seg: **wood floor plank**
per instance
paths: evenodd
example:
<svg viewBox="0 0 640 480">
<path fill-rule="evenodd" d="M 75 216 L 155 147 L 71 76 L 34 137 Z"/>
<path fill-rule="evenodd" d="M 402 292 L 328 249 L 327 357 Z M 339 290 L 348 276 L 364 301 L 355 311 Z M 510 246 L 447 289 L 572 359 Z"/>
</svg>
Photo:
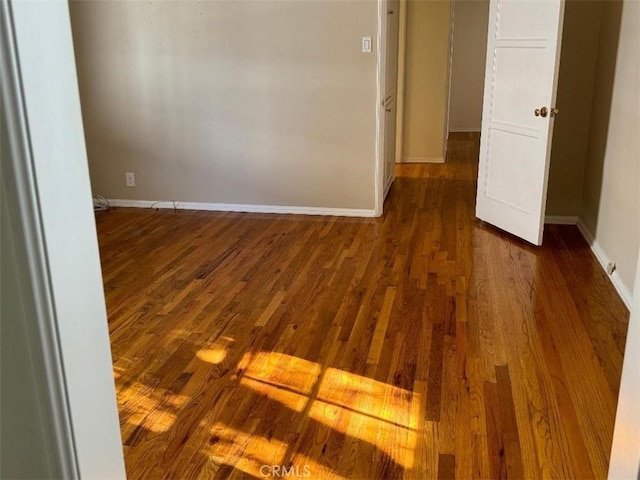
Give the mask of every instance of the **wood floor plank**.
<svg viewBox="0 0 640 480">
<path fill-rule="evenodd" d="M 439 454 L 438 471 L 438 480 L 456 480 L 456 457 L 451 454 Z"/>
<path fill-rule="evenodd" d="M 380 359 L 380 355 L 385 338 L 386 332 L 394 301 L 396 292 L 396 287 L 388 287 L 386 290 L 381 309 L 372 338 L 367 359 L 367 363 L 372 364 L 377 364 Z"/>
<path fill-rule="evenodd" d="M 513 478 L 525 478 L 522 463 L 520 440 L 516 418 L 515 408 L 511 386 L 511 381 L 509 375 L 509 371 L 507 366 L 497 366 L 496 369 L 498 402 L 501 416 L 501 422 L 504 441 L 504 447 L 507 467 L 508 477 Z"/>
<path fill-rule="evenodd" d="M 547 226 L 544 245 L 538 249 L 475 219 L 474 208 L 479 135 L 463 133 L 450 136 L 446 163 L 440 165 L 400 164 L 381 218 L 349 218 L 116 208 L 96 214 L 127 475 L 132 479 L 225 479 L 266 478 L 265 466 L 315 479 L 558 478 L 606 478 L 628 314 L 576 227 Z"/>
<path fill-rule="evenodd" d="M 277 309 L 281 306 L 283 300 L 286 296 L 286 292 L 280 291 L 275 294 L 270 302 L 264 311 L 258 319 L 253 325 L 257 327 L 264 327 L 269 320 L 274 314 Z"/>
</svg>

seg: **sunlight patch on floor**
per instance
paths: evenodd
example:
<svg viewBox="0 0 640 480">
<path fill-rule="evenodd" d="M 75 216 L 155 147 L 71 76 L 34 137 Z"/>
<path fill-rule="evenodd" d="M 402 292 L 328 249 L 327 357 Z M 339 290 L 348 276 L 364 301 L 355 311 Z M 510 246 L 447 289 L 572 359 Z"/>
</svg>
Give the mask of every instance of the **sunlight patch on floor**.
<svg viewBox="0 0 640 480">
<path fill-rule="evenodd" d="M 217 465 L 228 465 L 256 478 L 263 478 L 276 475 L 269 475 L 274 468 L 283 468 L 290 469 L 304 477 L 305 470 L 311 473 L 310 478 L 330 478 L 338 480 L 344 478 L 336 475 L 326 466 L 318 463 L 304 455 L 296 454 L 294 462 L 286 465 L 282 463 L 283 457 L 286 453 L 288 444 L 275 438 L 269 438 L 249 432 L 240 431 L 222 423 L 217 423 L 211 428 L 210 433 L 215 440 L 214 444 L 210 446 L 207 453 L 210 461 Z"/>
<path fill-rule="evenodd" d="M 282 404 L 296 412 L 306 414 L 312 419 L 345 435 L 370 443 L 405 468 L 413 468 L 421 400 L 420 395 L 391 385 L 335 368 L 322 369 L 319 364 L 285 354 L 270 352 L 259 352 L 246 355 L 240 363 L 243 373 L 239 380 L 241 385 Z"/>
<path fill-rule="evenodd" d="M 246 353 L 238 366 L 238 370 L 243 370 L 242 377 L 258 381 L 280 388 L 307 395 L 311 392 L 321 373 L 321 367 L 316 363 L 285 354 L 273 352 Z"/>
<path fill-rule="evenodd" d="M 126 424 L 134 427 L 141 426 L 155 433 L 167 432 L 174 424 L 177 417 L 177 412 L 190 400 L 188 396 L 166 392 L 162 393 L 152 393 L 153 388 L 135 381 L 131 386 L 118 391 L 118 399 L 121 418 L 126 418 Z"/>
<path fill-rule="evenodd" d="M 209 345 L 205 348 L 200 349 L 196 354 L 199 359 L 205 362 L 213 364 L 219 364 L 223 362 L 227 355 L 229 346 L 235 341 L 232 337 L 223 336 L 216 340 L 213 344 Z"/>
</svg>

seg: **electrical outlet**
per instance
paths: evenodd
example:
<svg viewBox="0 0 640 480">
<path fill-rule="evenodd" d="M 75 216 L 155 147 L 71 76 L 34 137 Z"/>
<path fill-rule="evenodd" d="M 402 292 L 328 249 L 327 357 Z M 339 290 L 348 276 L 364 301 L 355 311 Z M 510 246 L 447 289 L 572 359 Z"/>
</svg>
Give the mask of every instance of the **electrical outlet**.
<svg viewBox="0 0 640 480">
<path fill-rule="evenodd" d="M 128 187 L 134 187 L 136 186 L 135 179 L 135 173 L 131 172 L 127 172 L 125 175 L 126 185 Z"/>
<path fill-rule="evenodd" d="M 608 275 L 612 275 L 616 269 L 616 264 L 613 262 L 609 262 L 606 267 L 606 271 Z"/>
</svg>

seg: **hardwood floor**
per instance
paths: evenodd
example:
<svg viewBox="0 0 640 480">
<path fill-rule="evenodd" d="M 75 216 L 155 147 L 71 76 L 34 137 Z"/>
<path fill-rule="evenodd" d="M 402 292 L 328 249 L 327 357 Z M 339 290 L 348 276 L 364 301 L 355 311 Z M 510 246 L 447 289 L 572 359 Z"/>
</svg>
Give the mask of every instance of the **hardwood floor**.
<svg viewBox="0 0 640 480">
<path fill-rule="evenodd" d="M 606 478 L 628 314 L 576 227 L 548 226 L 543 247 L 535 248 L 474 219 L 477 136 L 463 134 L 452 137 L 446 165 L 401 165 L 382 219 L 373 219 L 118 209 L 97 214 L 126 467 L 130 479 L 208 479 L 286 477 L 346 479 L 525 478 Z"/>
</svg>

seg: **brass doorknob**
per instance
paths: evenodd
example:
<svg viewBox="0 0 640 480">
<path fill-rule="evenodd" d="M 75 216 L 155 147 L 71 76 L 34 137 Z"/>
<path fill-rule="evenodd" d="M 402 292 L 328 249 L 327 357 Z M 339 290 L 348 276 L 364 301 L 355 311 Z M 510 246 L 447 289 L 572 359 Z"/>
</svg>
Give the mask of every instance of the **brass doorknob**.
<svg viewBox="0 0 640 480">
<path fill-rule="evenodd" d="M 551 117 L 554 117 L 558 115 L 559 113 L 559 109 L 556 107 L 552 107 L 550 111 Z"/>
<path fill-rule="evenodd" d="M 540 116 L 544 118 L 546 118 L 548 114 L 548 110 L 546 106 L 545 108 L 544 106 L 539 109 L 535 109 L 534 111 L 535 117 Z"/>
</svg>

